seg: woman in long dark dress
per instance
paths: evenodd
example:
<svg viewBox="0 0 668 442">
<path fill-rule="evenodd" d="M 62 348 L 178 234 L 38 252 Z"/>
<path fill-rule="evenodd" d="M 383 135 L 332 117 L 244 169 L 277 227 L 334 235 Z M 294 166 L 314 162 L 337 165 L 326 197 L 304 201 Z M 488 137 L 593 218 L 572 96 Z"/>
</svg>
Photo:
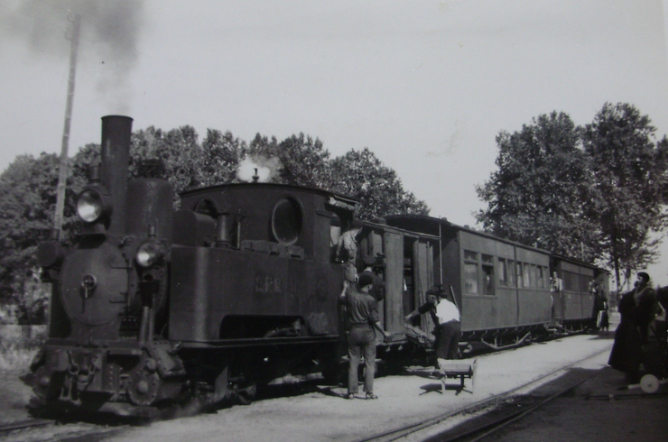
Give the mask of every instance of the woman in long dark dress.
<svg viewBox="0 0 668 442">
<path fill-rule="evenodd" d="M 641 271 L 638 275 L 638 284 L 634 290 L 623 295 L 619 303 L 618 309 L 621 316 L 621 321 L 615 332 L 615 337 L 608 364 L 615 369 L 625 372 L 629 382 L 635 383 L 640 381 L 640 366 L 643 361 L 642 346 L 648 339 L 647 331 L 653 315 L 653 307 L 656 302 L 656 296 L 653 289 L 649 285 L 650 278 L 648 274 Z"/>
</svg>

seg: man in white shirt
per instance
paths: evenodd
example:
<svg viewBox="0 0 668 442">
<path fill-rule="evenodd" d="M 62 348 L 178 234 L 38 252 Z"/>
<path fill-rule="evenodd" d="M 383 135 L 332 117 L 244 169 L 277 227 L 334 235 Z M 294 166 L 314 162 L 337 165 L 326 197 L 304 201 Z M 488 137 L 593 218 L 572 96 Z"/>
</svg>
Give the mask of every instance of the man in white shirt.
<svg viewBox="0 0 668 442">
<path fill-rule="evenodd" d="M 437 360 L 440 359 L 459 359 L 459 340 L 461 332 L 461 318 L 460 313 L 456 305 L 449 299 L 450 297 L 444 289 L 440 286 L 436 286 L 427 292 L 428 298 L 427 302 L 411 313 L 405 318 L 408 323 L 412 318 L 421 314 L 430 313 L 435 326 L 434 335 L 436 339 L 435 346 Z"/>
</svg>

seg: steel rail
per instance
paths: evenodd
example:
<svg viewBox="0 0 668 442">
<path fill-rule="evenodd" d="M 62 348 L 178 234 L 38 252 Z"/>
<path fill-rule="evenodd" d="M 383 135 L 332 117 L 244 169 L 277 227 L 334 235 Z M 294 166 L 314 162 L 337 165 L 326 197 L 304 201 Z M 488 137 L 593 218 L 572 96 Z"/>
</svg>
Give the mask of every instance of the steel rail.
<svg viewBox="0 0 668 442">
<path fill-rule="evenodd" d="M 0 433 L 4 433 L 9 432 L 16 430 L 35 427 L 44 426 L 48 425 L 52 423 L 51 421 L 43 420 L 26 420 L 28 421 L 13 422 L 5 424 L 0 424 Z"/>
<path fill-rule="evenodd" d="M 606 349 L 597 351 L 583 358 L 533 379 L 521 385 L 502 393 L 466 406 L 423 421 L 407 425 L 385 432 L 361 439 L 357 439 L 353 442 L 371 442 L 378 441 L 389 442 L 394 441 L 438 424 L 451 417 L 495 405 L 502 399 L 509 397 L 515 393 L 569 368 L 611 350 L 607 347 Z M 576 386 L 575 385 L 562 392 L 557 395 L 562 395 Z M 577 383 L 584 382 L 587 378 Z"/>
<path fill-rule="evenodd" d="M 548 397 L 524 410 L 520 411 L 491 423 L 487 426 L 489 429 L 473 439 L 471 439 L 467 442 L 477 442 L 502 429 L 514 422 L 531 413 L 547 403 L 567 393 L 594 376 L 594 374 L 592 374 L 566 388 Z M 477 431 L 473 431 L 451 438 L 443 440 L 442 442 L 454 442 L 473 435 L 482 429 L 478 429 Z"/>
</svg>

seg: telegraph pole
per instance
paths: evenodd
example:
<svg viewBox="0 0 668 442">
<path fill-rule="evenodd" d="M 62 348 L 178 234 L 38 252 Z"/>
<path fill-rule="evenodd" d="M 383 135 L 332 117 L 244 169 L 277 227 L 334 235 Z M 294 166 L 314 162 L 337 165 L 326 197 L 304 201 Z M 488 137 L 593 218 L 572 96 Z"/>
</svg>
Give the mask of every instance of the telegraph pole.
<svg viewBox="0 0 668 442">
<path fill-rule="evenodd" d="M 62 237 L 62 228 L 65 199 L 66 181 L 68 173 L 68 152 L 71 118 L 73 103 L 75 82 L 77 53 L 79 41 L 80 21 L 80 17 L 77 13 L 72 21 L 72 26 L 70 60 L 67 100 L 62 140 L 57 189 L 57 195 L 56 208 L 54 220 L 54 228 L 59 238 Z"/>
</svg>

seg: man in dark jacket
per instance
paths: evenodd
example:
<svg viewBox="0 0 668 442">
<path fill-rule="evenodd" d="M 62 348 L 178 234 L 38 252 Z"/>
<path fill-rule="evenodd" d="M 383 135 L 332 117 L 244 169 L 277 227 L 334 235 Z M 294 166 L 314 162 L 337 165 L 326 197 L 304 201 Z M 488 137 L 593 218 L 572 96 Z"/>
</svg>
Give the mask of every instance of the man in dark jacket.
<svg viewBox="0 0 668 442">
<path fill-rule="evenodd" d="M 359 276 L 357 287 L 350 286 L 344 281 L 344 289 L 341 295 L 342 301 L 346 307 L 346 313 L 349 327 L 348 340 L 349 371 L 348 376 L 348 391 L 346 398 L 353 399 L 358 392 L 358 368 L 361 357 L 363 354 L 366 368 L 364 384 L 367 399 L 378 399 L 373 390 L 373 384 L 375 372 L 376 346 L 375 328 L 381 333 L 386 341 L 391 337 L 382 327 L 379 321 L 378 307 L 377 302 L 369 293 L 373 285 L 373 277 L 364 273 Z"/>
</svg>

